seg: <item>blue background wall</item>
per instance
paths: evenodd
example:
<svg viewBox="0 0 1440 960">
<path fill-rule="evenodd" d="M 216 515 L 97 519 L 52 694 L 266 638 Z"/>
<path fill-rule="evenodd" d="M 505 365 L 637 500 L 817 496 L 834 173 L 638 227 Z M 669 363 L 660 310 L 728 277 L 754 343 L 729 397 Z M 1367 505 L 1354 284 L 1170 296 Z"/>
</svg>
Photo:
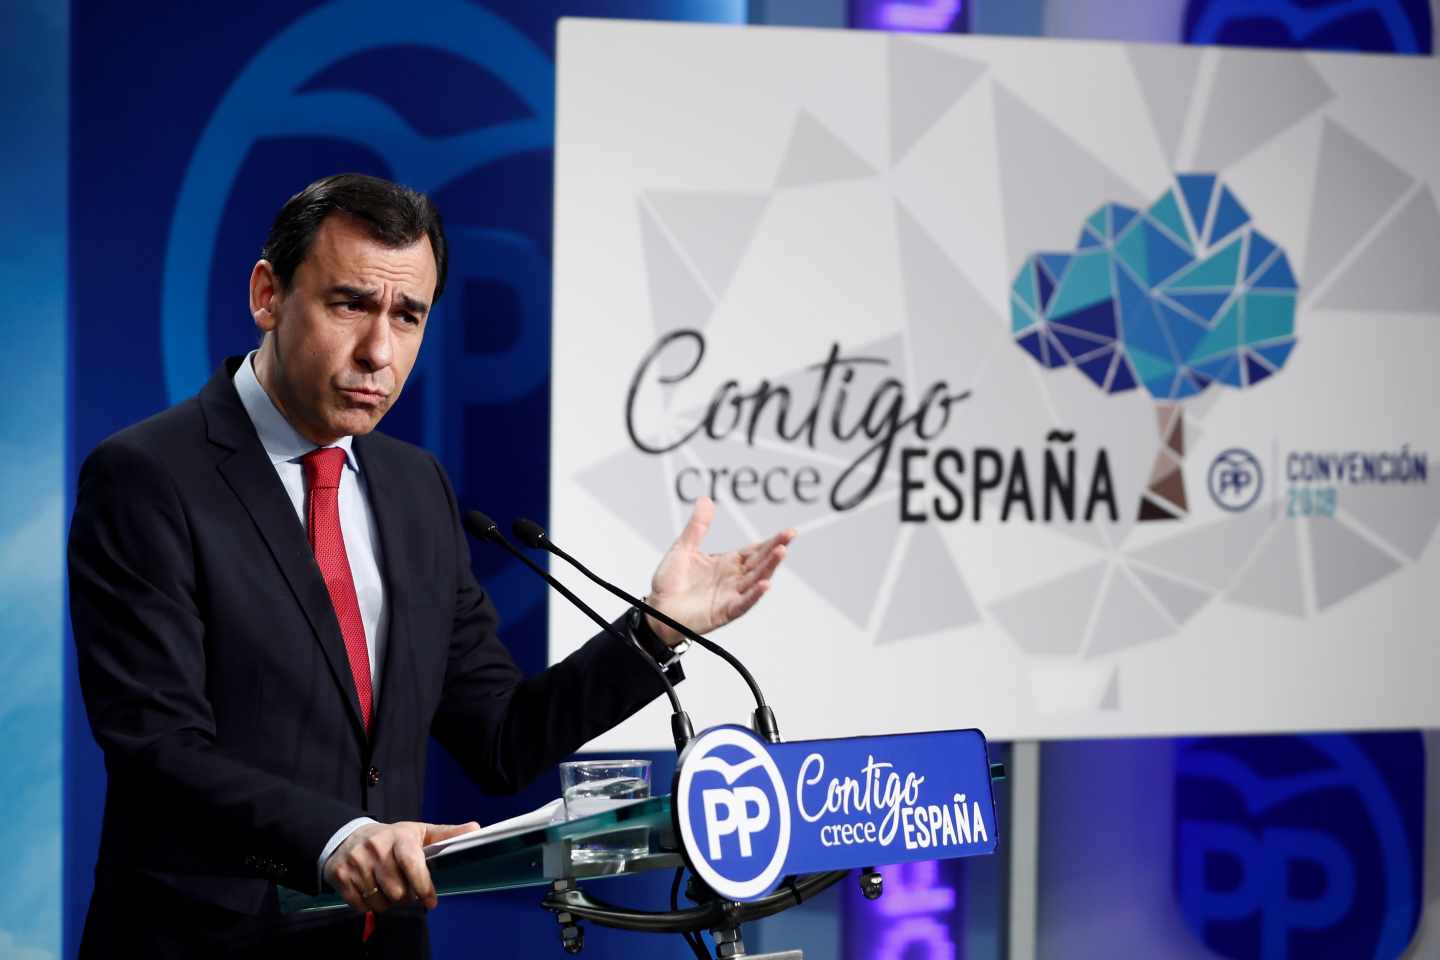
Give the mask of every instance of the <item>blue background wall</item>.
<svg viewBox="0 0 1440 960">
<path fill-rule="evenodd" d="M 61 798 L 62 538 L 67 510 L 64 494 L 65 356 L 65 185 L 68 11 L 23 1 L 0 13 L 0 103 L 0 128 L 7 131 L 0 159 L 6 226 L 0 233 L 0 289 L 7 291 L 10 308 L 0 312 L 0 342 L 6 345 L 5 403 L 0 403 L 0 543 L 0 677 L 5 679 L 0 700 L 0 848 L 6 851 L 0 871 L 0 957 L 23 957 L 33 948 L 54 956 L 60 941 Z"/>
<path fill-rule="evenodd" d="M 405 7 L 364 2 L 173 5 L 144 12 L 95 0 L 14 0 L 0 12 L 6 146 L 0 157 L 9 227 L 0 238 L 0 272 L 11 308 L 1 314 L 9 403 L 0 405 L 0 623 L 0 676 L 9 682 L 0 709 L 0 840 L 13 855 L 0 861 L 0 957 L 70 956 L 79 937 L 97 837 L 104 775 L 76 690 L 63 611 L 63 541 L 79 460 L 105 435 L 191 394 L 223 357 L 254 345 L 243 285 L 271 217 L 283 199 L 317 176 L 345 168 L 396 177 L 432 193 L 445 213 L 455 249 L 452 280 L 405 400 L 386 421 L 387 430 L 438 452 L 465 502 L 503 516 L 547 517 L 549 306 L 554 19 L 560 14 L 844 26 L 872 22 L 883 2 L 709 0 L 442 0 Z M 1423 904 L 1425 748 L 1418 732 L 1368 735 L 1050 744 L 1043 749 L 1038 922 L 1040 956 L 1072 956 L 1099 924 L 1144 955 L 1255 957 L 1398 956 L 1419 921 Z M 1108 0 L 975 0 L 956 4 L 948 29 L 1431 53 L 1434 15 L 1425 0 L 1119 3 Z M 891 879 L 917 896 L 865 904 L 849 888 L 755 934 L 766 948 L 803 944 L 813 956 L 886 956 L 901 929 L 943 929 L 957 956 L 994 957 L 1005 947 L 1007 862 L 1000 857 Z M 478 937 L 498 954 L 549 955 L 555 924 L 526 892 L 447 901 L 431 922 L 438 956 L 474 952 Z M 526 670 L 544 666 L 545 621 L 539 586 L 496 556 L 476 551 L 476 566 L 506 614 L 508 642 Z M 428 818 L 494 820 L 549 799 L 557 785 L 544 781 L 516 799 L 482 797 L 438 751 L 431 757 Z M 645 938 L 606 931 L 591 935 L 586 956 L 674 956 Z M 620 900 L 659 904 L 669 877 L 617 882 L 604 893 Z M 1111 938 L 1093 956 L 1117 956 Z"/>
</svg>

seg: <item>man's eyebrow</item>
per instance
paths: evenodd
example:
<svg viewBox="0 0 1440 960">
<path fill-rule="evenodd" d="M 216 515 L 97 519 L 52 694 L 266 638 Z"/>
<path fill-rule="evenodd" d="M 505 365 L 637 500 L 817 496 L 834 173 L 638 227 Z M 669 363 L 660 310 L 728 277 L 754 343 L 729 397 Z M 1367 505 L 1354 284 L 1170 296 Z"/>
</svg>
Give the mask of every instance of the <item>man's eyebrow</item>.
<svg viewBox="0 0 1440 960">
<path fill-rule="evenodd" d="M 329 288 L 326 292 L 327 297 L 336 296 L 343 296 L 353 300 L 374 301 L 378 293 L 375 289 L 361 288 L 345 284 L 338 284 Z"/>
<path fill-rule="evenodd" d="M 402 292 L 399 296 L 400 303 L 408 310 L 412 312 L 423 316 L 428 314 L 429 304 Z"/>
</svg>

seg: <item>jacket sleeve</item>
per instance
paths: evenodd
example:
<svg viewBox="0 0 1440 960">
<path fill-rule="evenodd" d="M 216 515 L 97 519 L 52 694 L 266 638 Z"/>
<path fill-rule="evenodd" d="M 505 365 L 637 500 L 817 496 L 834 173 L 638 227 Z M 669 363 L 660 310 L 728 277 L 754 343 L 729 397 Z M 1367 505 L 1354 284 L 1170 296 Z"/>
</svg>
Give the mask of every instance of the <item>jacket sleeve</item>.
<svg viewBox="0 0 1440 960">
<path fill-rule="evenodd" d="M 648 655 L 603 630 L 562 661 L 526 679 L 497 637 L 498 617 L 489 596 L 472 574 L 468 547 L 451 487 L 437 462 L 436 466 L 452 515 L 457 591 L 448 663 L 440 705 L 431 732 L 481 787 L 494 793 L 514 793 L 592 739 L 626 719 L 663 692 L 663 684 L 642 658 Z M 678 664 L 668 674 L 673 684 L 684 678 Z M 613 625 L 621 637 L 627 636 L 623 620 Z"/>
<path fill-rule="evenodd" d="M 70 607 L 81 689 L 93 735 L 104 752 L 109 777 L 146 785 L 160 815 L 173 811 L 176 824 L 200 823 L 221 867 L 243 866 L 302 891 L 317 891 L 316 859 L 334 830 L 365 812 L 240 761 L 217 746 L 215 717 L 207 694 L 206 634 L 189 521 L 174 480 L 161 463 L 131 444 L 113 438 L 96 449 L 82 466 L 68 549 Z"/>
</svg>

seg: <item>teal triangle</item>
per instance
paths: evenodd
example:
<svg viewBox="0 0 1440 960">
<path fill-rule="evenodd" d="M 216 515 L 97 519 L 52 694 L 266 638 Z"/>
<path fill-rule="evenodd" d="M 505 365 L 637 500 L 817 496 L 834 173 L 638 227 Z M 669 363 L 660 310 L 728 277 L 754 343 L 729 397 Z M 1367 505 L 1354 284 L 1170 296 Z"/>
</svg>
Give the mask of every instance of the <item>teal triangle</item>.
<svg viewBox="0 0 1440 960">
<path fill-rule="evenodd" d="M 1241 249 L 1241 239 L 1237 237 L 1223 248 L 1169 280 L 1165 286 L 1172 290 L 1206 288 L 1231 288 L 1236 285 L 1239 268 Z"/>
<path fill-rule="evenodd" d="M 1011 305 L 1012 319 L 1012 333 L 1020 333 L 1031 328 L 1038 322 L 1038 318 L 1034 315 L 1018 296 L 1012 295 Z"/>
<path fill-rule="evenodd" d="M 1076 312 L 1111 296 L 1110 275 L 1110 256 L 1104 251 L 1078 253 L 1072 260 L 1056 294 L 1047 311 L 1049 316 L 1053 318 Z"/>
<path fill-rule="evenodd" d="M 1149 271 L 1143 278 L 1153 287 L 1159 285 L 1193 261 L 1188 251 L 1177 245 L 1158 230 L 1147 224 L 1144 229 L 1146 240 L 1146 261 Z"/>
<path fill-rule="evenodd" d="M 1249 250 L 1246 263 L 1245 274 L 1247 278 L 1253 278 L 1257 269 L 1262 266 L 1272 253 L 1277 249 L 1276 245 L 1257 231 L 1252 231 L 1250 235 Z"/>
<path fill-rule="evenodd" d="M 1259 278 L 1253 281 L 1253 287 L 1277 290 L 1294 291 L 1299 287 L 1291 269 L 1287 258 L 1283 253 L 1275 259 Z"/>
<path fill-rule="evenodd" d="M 1214 174 L 1185 174 L 1178 177 L 1179 186 L 1197 235 L 1204 235 L 1204 224 L 1216 178 Z"/>
<path fill-rule="evenodd" d="M 1277 344 L 1254 348 L 1256 353 L 1260 355 L 1277 370 L 1281 369 L 1284 365 L 1295 345 L 1294 339 Z"/>
<path fill-rule="evenodd" d="M 1213 322 L 1230 297 L 1230 293 L 1217 293 L 1175 292 L 1168 295 L 1175 304 L 1194 314 L 1208 328 Z"/>
<path fill-rule="evenodd" d="M 1221 317 L 1219 321 L 1193 348 L 1188 356 L 1198 362 L 1238 350 L 1240 343 L 1240 312 L 1238 299 Z"/>
<path fill-rule="evenodd" d="M 1107 236 L 1108 232 L 1107 225 L 1107 207 L 1102 207 L 1090 216 L 1086 221 L 1086 226 L 1095 232 L 1098 236 L 1103 237 Z"/>
<path fill-rule="evenodd" d="M 1147 229 L 1145 221 L 1137 219 L 1131 228 L 1121 234 L 1115 246 L 1116 255 L 1142 282 L 1148 285 L 1149 277 L 1147 246 Z"/>
<path fill-rule="evenodd" d="M 1248 222 L 1250 218 L 1247 212 L 1228 188 L 1222 186 L 1219 203 L 1208 242 L 1212 246 Z"/>
<path fill-rule="evenodd" d="M 1173 190 L 1165 193 L 1148 211 L 1149 216 L 1172 232 L 1176 239 L 1184 243 L 1188 250 L 1193 246 L 1190 242 L 1190 236 L 1184 222 Z"/>
<path fill-rule="evenodd" d="M 1024 304 L 1032 310 L 1039 310 L 1034 261 L 1030 260 L 1023 266 L 1012 287 L 1012 292 L 1018 296 Z"/>
<path fill-rule="evenodd" d="M 1244 330 L 1244 340 L 1247 344 L 1273 340 L 1293 335 L 1296 299 L 1295 293 L 1254 291 L 1245 295 L 1244 300 L 1245 319 Z"/>
<path fill-rule="evenodd" d="M 1126 344 L 1125 352 L 1140 380 L 1146 383 L 1148 389 L 1155 392 L 1150 386 L 1151 382 L 1164 381 L 1164 391 L 1168 392 L 1171 378 L 1173 377 L 1176 367 L 1173 363 L 1147 351 L 1138 349 L 1134 345 Z"/>
</svg>

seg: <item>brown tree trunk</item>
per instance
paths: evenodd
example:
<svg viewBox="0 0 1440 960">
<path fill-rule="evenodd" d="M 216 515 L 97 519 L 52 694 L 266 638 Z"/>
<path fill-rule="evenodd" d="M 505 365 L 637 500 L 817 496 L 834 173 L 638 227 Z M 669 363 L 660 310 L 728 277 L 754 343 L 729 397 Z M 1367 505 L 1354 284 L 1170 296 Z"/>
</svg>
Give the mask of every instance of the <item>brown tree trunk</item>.
<svg viewBox="0 0 1440 960">
<path fill-rule="evenodd" d="M 1183 472 L 1184 446 L 1184 407 L 1178 403 L 1159 403 L 1156 407 L 1160 439 L 1160 444 L 1152 469 L 1148 486 L 1142 497 L 1139 509 L 1139 521 L 1183 519 L 1188 513 Z"/>
</svg>

